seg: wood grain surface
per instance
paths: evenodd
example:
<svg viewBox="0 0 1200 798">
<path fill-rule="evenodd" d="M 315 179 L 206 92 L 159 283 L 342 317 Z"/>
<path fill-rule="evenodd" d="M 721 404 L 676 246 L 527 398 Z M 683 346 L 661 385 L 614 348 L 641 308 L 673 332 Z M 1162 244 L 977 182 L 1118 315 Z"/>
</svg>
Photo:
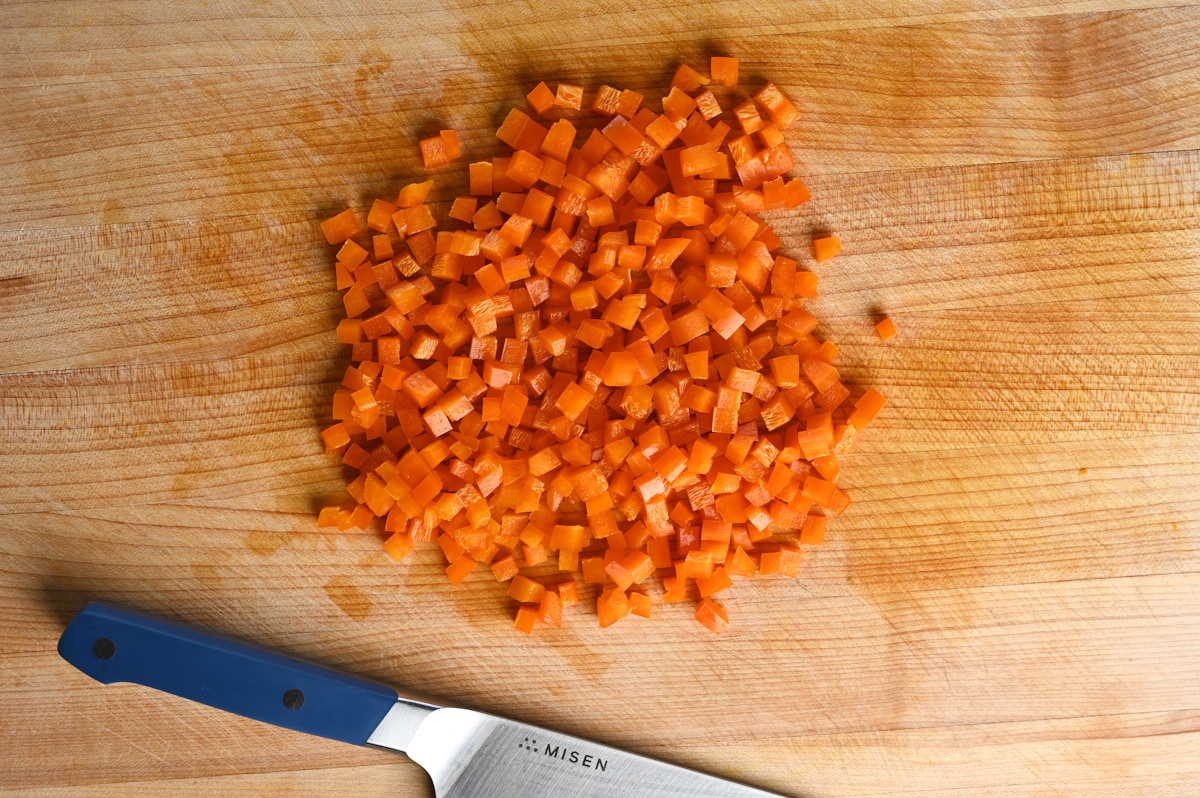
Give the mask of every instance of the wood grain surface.
<svg viewBox="0 0 1200 798">
<path fill-rule="evenodd" d="M 0 29 L 0 391 L 0 791 L 27 796 L 432 796 L 425 774 L 406 759 L 274 729 L 131 685 L 100 686 L 61 661 L 53 649 L 67 619 L 89 599 L 111 599 L 261 642 L 406 687 L 804 797 L 1192 798 L 1200 793 L 1200 85 L 1200 5 L 1131 0 L 740 3 L 333 2 L 230 0 L 190 3 L 2 0 Z M 854 506 L 807 557 L 801 579 L 743 582 L 726 602 L 738 625 L 719 639 L 699 628 L 679 604 L 602 632 L 584 612 L 563 630 L 527 639 L 511 631 L 507 598 L 484 576 L 451 590 L 430 550 L 392 564 L 373 535 L 318 534 L 312 513 L 344 484 L 317 437 L 346 358 L 333 333 L 341 307 L 316 222 L 346 202 L 360 208 L 420 174 L 415 138 L 440 124 L 460 130 L 468 156 L 490 155 L 496 121 L 538 78 L 656 90 L 680 59 L 700 65 L 715 52 L 741 57 L 744 83 L 775 79 L 805 115 L 790 139 L 815 200 L 774 222 L 787 250 L 806 260 L 813 231 L 837 231 L 846 253 L 820 268 L 824 296 L 812 305 L 849 381 L 879 386 L 892 402 L 842 469 Z M 461 163 L 439 175 L 441 202 L 466 183 Z M 886 311 L 901 335 L 885 346 L 872 325 Z"/>
</svg>

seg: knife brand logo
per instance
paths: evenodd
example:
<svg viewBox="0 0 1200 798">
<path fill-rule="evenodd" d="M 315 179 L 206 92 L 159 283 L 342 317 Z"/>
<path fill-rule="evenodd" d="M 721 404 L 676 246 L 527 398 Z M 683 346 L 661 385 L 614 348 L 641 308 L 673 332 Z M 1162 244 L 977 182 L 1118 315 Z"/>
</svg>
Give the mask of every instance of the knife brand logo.
<svg viewBox="0 0 1200 798">
<path fill-rule="evenodd" d="M 607 771 L 608 761 L 592 754 L 584 754 L 579 751 L 562 746 L 553 745 L 547 743 L 540 750 L 543 755 L 586 768 L 598 770 L 603 772 Z M 517 746 L 523 750 L 535 753 L 539 751 L 537 740 L 526 737 Z"/>
</svg>

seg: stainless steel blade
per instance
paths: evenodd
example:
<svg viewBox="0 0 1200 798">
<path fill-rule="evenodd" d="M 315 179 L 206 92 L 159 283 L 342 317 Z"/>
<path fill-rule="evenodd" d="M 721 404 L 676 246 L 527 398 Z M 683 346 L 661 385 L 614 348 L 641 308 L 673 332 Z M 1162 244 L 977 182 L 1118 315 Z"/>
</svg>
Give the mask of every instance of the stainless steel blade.
<svg viewBox="0 0 1200 798">
<path fill-rule="evenodd" d="M 402 752 L 429 772 L 438 798 L 676 798 L 784 798 L 783 796 L 542 728 L 461 708 L 444 708 L 400 699 L 370 738 L 368 745 Z"/>
</svg>

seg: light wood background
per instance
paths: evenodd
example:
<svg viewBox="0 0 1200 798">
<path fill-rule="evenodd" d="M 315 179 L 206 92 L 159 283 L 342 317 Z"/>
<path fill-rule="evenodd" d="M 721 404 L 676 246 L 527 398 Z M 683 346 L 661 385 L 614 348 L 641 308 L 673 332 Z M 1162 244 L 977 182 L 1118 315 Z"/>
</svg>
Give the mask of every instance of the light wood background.
<svg viewBox="0 0 1200 798">
<path fill-rule="evenodd" d="M 64 623 L 89 598 L 111 599 L 269 644 L 396 684 L 801 796 L 1195 797 L 1200 790 L 1200 5 L 1151 0 L 694 3 L 385 2 L 4 0 L 0 5 L 0 658 L 0 790 L 28 796 L 432 795 L 421 769 L 401 758 L 273 729 L 134 686 L 101 687 L 62 662 L 53 650 Z M 813 230 L 840 233 L 846 254 L 820 268 L 824 297 L 813 304 L 850 380 L 878 386 L 892 401 L 842 470 L 854 503 L 797 579 L 740 583 L 727 601 L 737 627 L 717 640 L 676 604 L 601 632 L 585 612 L 564 630 L 527 639 L 510 631 L 506 599 L 483 575 L 450 590 L 432 551 L 393 565 L 372 536 L 318 534 L 312 512 L 343 484 L 316 437 L 345 358 L 332 333 L 341 307 L 316 221 L 348 202 L 360 207 L 418 175 L 415 137 L 442 123 L 461 130 L 468 155 L 489 155 L 495 122 L 538 79 L 660 88 L 680 58 L 701 67 L 713 52 L 741 57 L 745 83 L 774 78 L 805 114 L 792 139 L 814 200 L 776 225 L 788 249 L 805 259 Z M 871 327 L 881 311 L 895 317 L 901 336 L 884 346 Z M 462 164 L 446 173 L 440 200 L 465 183 Z"/>
</svg>

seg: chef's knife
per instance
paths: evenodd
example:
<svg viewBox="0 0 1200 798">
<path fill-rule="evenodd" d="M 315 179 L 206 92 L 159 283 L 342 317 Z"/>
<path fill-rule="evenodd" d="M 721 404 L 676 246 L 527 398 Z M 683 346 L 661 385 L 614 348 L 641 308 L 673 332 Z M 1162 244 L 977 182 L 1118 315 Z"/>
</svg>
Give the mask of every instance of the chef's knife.
<svg viewBox="0 0 1200 798">
<path fill-rule="evenodd" d="M 782 798 L 772 793 L 577 738 L 479 712 L 407 698 L 383 684 L 347 674 L 267 648 L 110 603 L 92 601 L 77 614 L 61 636 L 57 650 L 64 659 L 101 683 L 132 682 L 273 725 L 358 745 L 366 745 L 403 753 L 428 771 L 439 798 Z"/>
</svg>

